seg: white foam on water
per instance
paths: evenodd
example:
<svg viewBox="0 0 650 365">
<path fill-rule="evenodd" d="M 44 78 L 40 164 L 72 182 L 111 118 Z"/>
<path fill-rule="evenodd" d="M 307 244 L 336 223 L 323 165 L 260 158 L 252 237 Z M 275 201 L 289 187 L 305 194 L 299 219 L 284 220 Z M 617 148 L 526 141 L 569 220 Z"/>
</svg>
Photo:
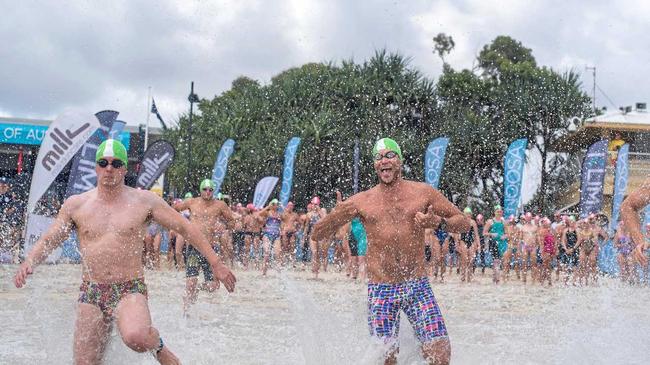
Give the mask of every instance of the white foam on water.
<svg viewBox="0 0 650 365">
<path fill-rule="evenodd" d="M 386 347 L 371 340 L 368 336 L 366 286 L 349 280 L 339 273 L 322 274 L 323 280 L 310 280 L 311 272 L 290 270 L 281 272 L 271 271 L 269 277 L 263 279 L 258 271 L 236 271 L 238 281 L 236 293 L 228 294 L 222 289 L 212 294 L 201 291 L 197 304 L 190 309 L 188 319 L 182 316 L 183 273 L 165 270 L 146 273 L 153 323 L 160 331 L 167 345 L 186 364 L 358 364 L 367 365 L 381 363 Z M 460 283 L 454 274 L 446 284 L 433 283 L 433 289 L 446 321 L 452 345 L 452 362 L 458 364 L 606 364 L 611 363 L 646 364 L 650 346 L 647 340 L 650 329 L 649 288 L 628 287 L 612 279 L 603 280 L 595 287 L 578 288 L 558 286 L 549 288 L 511 283 L 495 288 L 487 274 L 470 285 Z M 72 363 L 72 339 L 81 268 L 75 265 L 39 266 L 25 289 L 15 289 L 10 281 L 17 266 L 0 265 L 0 357 L 6 364 Z M 125 346 L 115 328 L 105 354 L 105 364 L 156 364 L 151 354 L 136 354 Z M 398 362 L 402 364 L 423 364 L 418 342 L 406 317 L 402 313 Z"/>
</svg>

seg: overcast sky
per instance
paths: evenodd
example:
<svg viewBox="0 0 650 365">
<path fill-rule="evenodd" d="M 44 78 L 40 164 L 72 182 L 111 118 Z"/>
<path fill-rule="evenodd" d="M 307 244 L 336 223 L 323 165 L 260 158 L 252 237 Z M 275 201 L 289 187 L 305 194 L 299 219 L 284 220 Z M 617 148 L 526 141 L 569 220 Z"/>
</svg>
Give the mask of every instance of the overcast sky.
<svg viewBox="0 0 650 365">
<path fill-rule="evenodd" d="M 592 76 L 584 70 L 586 65 L 597 67 L 597 84 L 619 106 L 650 100 L 649 65 L 650 1 L 571 1 L 347 1 L 165 1 L 28 1 L 0 0 L 0 116 L 35 118 L 53 118 L 68 107 L 94 112 L 104 109 L 120 110 L 120 119 L 135 125 L 146 120 L 148 86 L 152 89 L 159 110 L 165 119 L 172 120 L 188 109 L 187 97 L 190 81 L 195 81 L 195 90 L 201 98 L 210 98 L 227 90 L 235 77 L 245 75 L 266 83 L 271 77 L 288 68 L 315 61 L 338 61 L 352 57 L 360 63 L 382 47 L 412 57 L 412 65 L 434 80 L 440 75 L 441 62 L 432 52 L 432 37 L 441 31 L 453 36 L 457 46 L 448 59 L 454 68 L 470 68 L 480 48 L 498 35 L 510 35 L 531 49 L 538 62 L 561 71 L 572 68 L 582 74 L 584 87 L 591 93 Z M 597 103 L 612 109 L 610 102 L 598 90 Z"/>
</svg>

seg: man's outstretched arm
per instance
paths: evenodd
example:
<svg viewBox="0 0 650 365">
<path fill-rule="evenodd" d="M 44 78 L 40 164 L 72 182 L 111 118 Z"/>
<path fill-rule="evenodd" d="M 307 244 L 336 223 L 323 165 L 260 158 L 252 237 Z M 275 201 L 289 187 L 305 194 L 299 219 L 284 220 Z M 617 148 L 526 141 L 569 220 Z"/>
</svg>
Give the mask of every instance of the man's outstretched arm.
<svg viewBox="0 0 650 365">
<path fill-rule="evenodd" d="M 432 208 L 432 213 L 437 216 L 445 218 L 447 225 L 446 231 L 457 233 L 466 232 L 472 227 L 469 219 L 463 215 L 463 213 L 442 194 L 437 190 L 430 187 L 428 189 L 428 196 L 429 204 Z M 437 228 L 437 225 L 431 228 Z"/>
<path fill-rule="evenodd" d="M 69 237 L 73 224 L 71 214 L 72 206 L 78 197 L 72 197 L 64 202 L 57 216 L 44 235 L 42 235 L 19 268 L 14 278 L 14 283 L 17 288 L 22 287 L 26 282 L 26 277 L 33 273 L 33 267 L 40 263 L 57 247 L 66 239 Z"/>
<path fill-rule="evenodd" d="M 346 201 L 340 203 L 333 209 L 331 213 L 318 221 L 314 226 L 312 234 L 312 240 L 317 241 L 321 241 L 334 235 L 340 227 L 351 221 L 354 217 L 358 215 L 358 211 L 355 202 L 357 194 Z"/>
</svg>

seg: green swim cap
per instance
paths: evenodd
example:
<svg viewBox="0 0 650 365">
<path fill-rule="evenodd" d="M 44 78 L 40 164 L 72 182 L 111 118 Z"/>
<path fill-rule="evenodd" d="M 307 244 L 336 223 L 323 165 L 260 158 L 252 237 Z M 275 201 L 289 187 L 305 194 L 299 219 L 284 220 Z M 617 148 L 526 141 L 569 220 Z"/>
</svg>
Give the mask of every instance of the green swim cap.
<svg viewBox="0 0 650 365">
<path fill-rule="evenodd" d="M 184 196 L 185 199 L 193 198 L 193 194 L 191 192 L 187 192 Z"/>
<path fill-rule="evenodd" d="M 218 193 L 217 195 L 217 199 L 220 200 L 224 199 L 223 198 L 223 194 L 222 193 Z"/>
<path fill-rule="evenodd" d="M 494 206 L 494 209 L 495 213 L 497 211 L 503 211 L 502 207 L 500 207 L 502 206 L 498 204 Z"/>
<path fill-rule="evenodd" d="M 96 152 L 96 162 L 103 158 L 110 157 L 122 161 L 126 167 L 128 163 L 128 157 L 126 149 L 124 145 L 120 141 L 112 139 L 108 139 L 100 144 Z"/>
<path fill-rule="evenodd" d="M 463 212 L 466 213 L 470 213 L 470 214 L 472 213 L 472 209 L 470 207 L 466 207 Z"/>
<path fill-rule="evenodd" d="M 372 151 L 373 155 L 377 154 L 380 150 L 385 149 L 392 151 L 398 154 L 400 160 L 403 160 L 401 149 L 397 142 L 390 138 L 382 138 L 377 141 L 374 146 Z"/>
<path fill-rule="evenodd" d="M 200 190 L 202 191 L 207 187 L 208 187 L 214 190 L 215 189 L 215 185 L 213 181 L 210 179 L 205 179 L 201 181 L 200 186 Z"/>
<path fill-rule="evenodd" d="M 278 199 L 275 199 L 275 198 L 271 200 L 269 204 L 271 205 L 278 204 L 279 204 L 279 203 Z"/>
</svg>

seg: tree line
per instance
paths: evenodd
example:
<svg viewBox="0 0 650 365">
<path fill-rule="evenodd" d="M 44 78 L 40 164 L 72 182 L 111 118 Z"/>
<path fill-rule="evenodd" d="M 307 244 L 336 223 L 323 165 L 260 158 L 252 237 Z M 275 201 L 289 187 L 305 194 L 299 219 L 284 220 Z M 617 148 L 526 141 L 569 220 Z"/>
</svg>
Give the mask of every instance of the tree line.
<svg viewBox="0 0 650 365">
<path fill-rule="evenodd" d="M 433 52 L 443 60 L 442 74 L 436 82 L 410 65 L 410 58 L 380 49 L 369 59 L 359 64 L 350 59 L 339 63 L 310 63 L 283 71 L 265 85 L 245 76 L 234 79 L 230 89 L 211 99 L 202 99 L 193 118 L 190 182 L 186 181 L 188 167 L 187 158 L 188 115 L 180 115 L 177 128 L 164 131 L 164 137 L 176 147 L 176 160 L 167 173 L 172 189 L 181 194 L 188 190 L 197 192 L 199 180 L 210 177 L 219 147 L 229 137 L 237 142 L 221 191 L 241 202 L 251 202 L 256 182 L 264 176 L 272 175 L 281 177 L 285 146 L 291 137 L 298 135 L 302 140 L 295 163 L 292 199 L 298 206 L 304 206 L 313 195 L 322 196 L 326 203 L 333 204 L 335 189 L 348 196 L 352 194 L 354 140 L 360 139 L 360 189 L 366 189 L 376 184 L 371 147 L 378 138 L 391 136 L 402 146 L 404 158 L 404 177 L 422 182 L 424 152 L 429 141 L 442 135 L 451 139 L 439 188 L 456 204 L 483 210 L 502 200 L 503 172 L 503 156 L 510 142 L 521 137 L 529 138 L 529 147 L 539 152 L 543 168 L 540 187 L 530 207 L 546 212 L 554 209 L 554 195 L 573 181 L 576 165 L 576 157 L 552 152 L 553 143 L 566 133 L 573 118 L 584 118 L 591 115 L 590 99 L 581 88 L 578 74 L 570 70 L 561 73 L 548 67 L 537 65 L 531 50 L 509 36 L 499 36 L 481 50 L 472 69 L 455 70 L 444 60 L 456 45 L 451 37 L 441 33 L 433 38 Z"/>
</svg>

